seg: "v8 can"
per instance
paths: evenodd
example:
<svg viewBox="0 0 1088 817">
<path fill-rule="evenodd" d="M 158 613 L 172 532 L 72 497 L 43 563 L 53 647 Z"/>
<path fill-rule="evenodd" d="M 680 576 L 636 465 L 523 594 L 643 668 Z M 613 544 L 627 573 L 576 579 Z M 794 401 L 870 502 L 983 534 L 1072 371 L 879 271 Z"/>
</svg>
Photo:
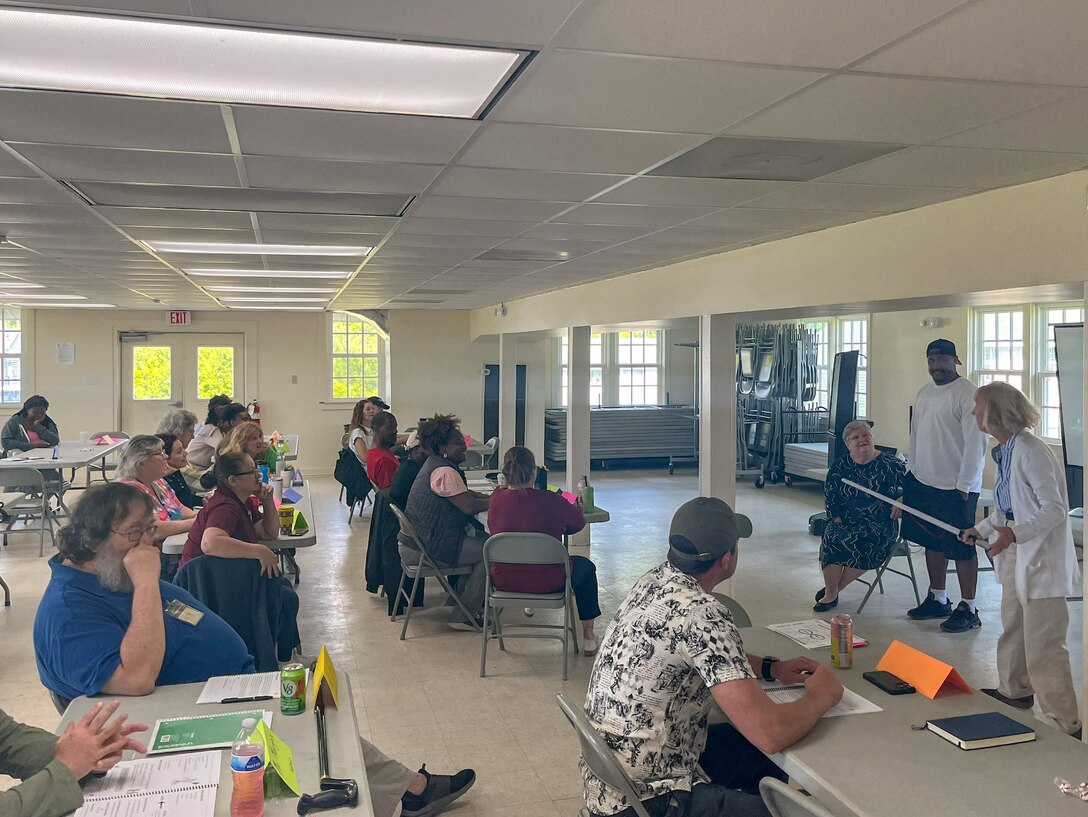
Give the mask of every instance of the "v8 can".
<svg viewBox="0 0 1088 817">
<path fill-rule="evenodd" d="M 293 663 L 284 666 L 281 671 L 281 702 L 280 706 L 282 714 L 291 715 L 301 714 L 305 708 L 306 686 L 306 671 L 302 664 Z"/>
</svg>

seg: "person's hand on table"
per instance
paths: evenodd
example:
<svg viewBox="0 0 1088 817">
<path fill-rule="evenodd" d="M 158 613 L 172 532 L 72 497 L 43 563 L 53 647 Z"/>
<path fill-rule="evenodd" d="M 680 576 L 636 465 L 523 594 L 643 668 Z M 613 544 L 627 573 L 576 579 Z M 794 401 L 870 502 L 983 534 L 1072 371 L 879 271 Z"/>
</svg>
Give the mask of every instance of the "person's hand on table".
<svg viewBox="0 0 1088 817">
<path fill-rule="evenodd" d="M 126 552 L 123 558 L 123 564 L 134 586 L 145 586 L 153 582 L 157 585 L 160 575 L 161 569 L 160 552 L 154 547 L 150 545 L 137 545 Z"/>
<path fill-rule="evenodd" d="M 260 549 L 257 557 L 261 565 L 261 574 L 272 578 L 280 574 L 279 562 L 279 558 L 277 554 L 265 545 L 257 545 Z"/>
<path fill-rule="evenodd" d="M 811 675 L 820 665 L 814 660 L 803 656 L 791 659 L 776 661 L 770 665 L 770 674 L 777 680 L 785 684 L 795 684 L 804 683 L 807 677 Z"/>
<path fill-rule="evenodd" d="M 53 444 L 40 440 L 31 444 L 33 448 L 39 449 L 44 448 L 53 448 Z"/>
<path fill-rule="evenodd" d="M 78 780 L 93 772 L 104 772 L 111 768 L 121 759 L 123 751 L 130 750 L 146 753 L 146 745 L 129 737 L 133 733 L 147 731 L 147 724 L 126 724 L 127 716 L 122 714 L 109 723 L 110 718 L 120 705 L 118 699 L 108 703 L 98 702 L 76 723 L 70 723 L 57 741 L 55 749 L 55 758 L 71 771 L 74 777 Z"/>
<path fill-rule="evenodd" d="M 802 679 L 806 689 L 806 694 L 817 696 L 829 708 L 838 704 L 844 694 L 843 686 L 830 669 L 823 665 L 818 664 L 814 672 Z"/>
</svg>

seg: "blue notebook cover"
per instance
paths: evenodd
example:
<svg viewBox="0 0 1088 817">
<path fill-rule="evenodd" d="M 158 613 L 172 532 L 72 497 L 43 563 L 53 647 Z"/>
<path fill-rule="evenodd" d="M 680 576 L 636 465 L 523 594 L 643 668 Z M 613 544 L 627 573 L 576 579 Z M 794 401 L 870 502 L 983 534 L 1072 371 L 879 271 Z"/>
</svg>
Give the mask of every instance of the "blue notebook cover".
<svg viewBox="0 0 1088 817">
<path fill-rule="evenodd" d="M 977 714 L 932 720 L 927 722 L 927 728 L 965 750 L 1012 744 L 1035 740 L 1035 730 L 995 711 Z"/>
</svg>

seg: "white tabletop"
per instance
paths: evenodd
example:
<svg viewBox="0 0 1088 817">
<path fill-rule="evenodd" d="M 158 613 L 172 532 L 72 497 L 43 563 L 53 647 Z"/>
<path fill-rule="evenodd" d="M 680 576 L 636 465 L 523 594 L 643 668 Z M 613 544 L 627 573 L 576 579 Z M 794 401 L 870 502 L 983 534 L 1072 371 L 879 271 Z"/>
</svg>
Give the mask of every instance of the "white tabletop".
<svg viewBox="0 0 1088 817">
<path fill-rule="evenodd" d="M 469 489 L 485 495 L 489 495 L 494 491 L 497 486 L 489 480 L 469 478 L 467 482 Z M 600 507 L 596 507 L 591 511 L 584 511 L 583 514 L 587 524 L 601 523 L 610 521 L 610 513 Z M 479 515 L 482 522 L 486 528 L 486 512 Z"/>
<path fill-rule="evenodd" d="M 41 448 L 19 453 L 15 456 L 0 459 L 0 467 L 17 466 L 28 467 L 44 470 L 62 468 L 81 468 L 119 450 L 127 444 L 128 440 L 122 440 L 106 445 L 95 445 L 90 443 L 85 446 L 78 441 L 63 442 L 52 448 Z M 52 458 L 55 450 L 58 458 Z"/>
<path fill-rule="evenodd" d="M 1037 720 L 1031 713 L 1012 709 L 981 693 L 940 695 L 935 701 L 918 694 L 891 696 L 864 680 L 861 673 L 874 669 L 887 646 L 875 643 L 854 651 L 853 669 L 834 671 L 843 685 L 883 708 L 884 712 L 822 719 L 806 737 L 772 759 L 837 817 L 914 817 L 939 814 L 1085 816 L 1088 805 L 1062 795 L 1052 781 L 1057 775 L 1078 784 L 1088 778 L 1088 746 Z M 928 719 L 995 711 L 1034 728 L 1038 739 L 1031 743 L 964 752 L 928 730 L 914 731 L 910 726 L 924 724 Z M 746 649 L 755 654 L 793 657 L 802 654 L 831 666 L 828 650 L 805 650 L 786 638 L 759 626 L 740 630 Z"/>
<path fill-rule="evenodd" d="M 301 512 L 309 525 L 309 531 L 303 536 L 289 536 L 281 533 L 279 538 L 272 540 L 262 540 L 263 544 L 274 550 L 289 548 L 302 548 L 311 547 L 317 544 L 316 527 L 312 502 L 307 485 L 293 487 L 292 489 L 301 495 L 302 499 L 294 505 Z M 176 534 L 163 541 L 162 552 L 168 555 L 180 555 L 183 551 L 188 534 Z"/>
<path fill-rule="evenodd" d="M 297 776 L 303 792 L 312 794 L 318 791 L 317 741 L 312 689 L 307 689 L 307 710 L 302 714 L 291 716 L 280 714 L 278 700 L 253 703 L 196 705 L 196 701 L 204 683 L 157 687 L 151 695 L 140 697 L 123 697 L 120 711 L 129 714 L 129 722 L 143 722 L 152 727 L 157 719 L 190 715 L 206 715 L 264 707 L 273 712 L 272 731 L 285 741 L 292 749 Z M 341 670 L 338 675 L 339 709 L 326 708 L 326 719 L 331 777 L 354 778 L 359 787 L 359 805 L 343 813 L 359 817 L 373 817 L 373 810 L 359 740 L 350 677 Z M 232 784 L 228 750 L 224 749 L 215 808 L 215 817 L 229 817 Z M 264 814 L 268 817 L 295 816 L 298 798 L 293 796 L 283 798 L 266 799 Z M 68 723 L 76 720 L 98 700 L 109 696 L 99 696 L 95 699 L 80 697 L 71 703 L 56 731 L 59 735 Z M 137 736 L 147 740 L 151 734 Z"/>
</svg>

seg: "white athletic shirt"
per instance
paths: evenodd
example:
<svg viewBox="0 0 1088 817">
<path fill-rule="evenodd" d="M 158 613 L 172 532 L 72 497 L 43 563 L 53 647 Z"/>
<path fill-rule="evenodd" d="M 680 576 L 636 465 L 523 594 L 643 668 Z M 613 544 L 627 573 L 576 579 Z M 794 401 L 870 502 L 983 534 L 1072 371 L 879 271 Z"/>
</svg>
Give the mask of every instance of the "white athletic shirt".
<svg viewBox="0 0 1088 817">
<path fill-rule="evenodd" d="M 908 458 L 908 470 L 922 483 L 941 490 L 957 490 L 965 492 L 980 492 L 988 436 L 979 430 L 973 415 L 975 384 L 961 376 L 951 383 L 939 386 L 931 382 L 922 387 L 917 394 L 913 411 Z"/>
</svg>

